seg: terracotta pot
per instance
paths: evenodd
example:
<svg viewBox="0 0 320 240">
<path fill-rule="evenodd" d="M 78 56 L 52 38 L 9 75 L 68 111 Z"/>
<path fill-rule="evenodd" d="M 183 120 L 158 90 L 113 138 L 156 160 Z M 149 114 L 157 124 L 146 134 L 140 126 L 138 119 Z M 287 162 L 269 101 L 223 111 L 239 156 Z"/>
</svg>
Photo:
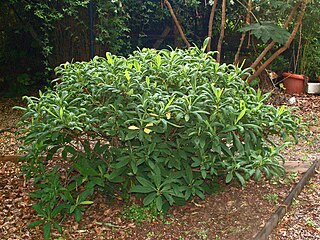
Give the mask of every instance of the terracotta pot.
<svg viewBox="0 0 320 240">
<path fill-rule="evenodd" d="M 305 86 L 308 78 L 303 75 L 289 73 L 285 72 L 284 74 L 283 72 L 284 79 L 283 81 L 285 89 L 286 89 L 285 92 L 289 94 L 293 94 L 294 93 L 299 94 L 303 94 L 305 91 Z"/>
</svg>

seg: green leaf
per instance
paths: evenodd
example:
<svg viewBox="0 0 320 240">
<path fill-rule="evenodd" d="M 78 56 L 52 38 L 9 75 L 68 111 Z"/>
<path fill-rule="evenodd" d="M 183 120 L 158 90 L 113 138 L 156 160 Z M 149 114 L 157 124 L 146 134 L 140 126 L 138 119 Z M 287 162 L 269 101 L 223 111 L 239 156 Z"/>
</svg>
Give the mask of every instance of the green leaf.
<svg viewBox="0 0 320 240">
<path fill-rule="evenodd" d="M 127 165 L 128 165 L 129 161 L 130 161 L 129 157 L 125 157 L 127 158 L 122 159 L 113 166 L 116 168 L 121 168 Z"/>
<path fill-rule="evenodd" d="M 93 168 L 91 163 L 89 162 L 90 160 L 83 157 L 79 157 L 81 158 L 78 158 L 78 162 L 76 163 L 74 163 L 74 168 L 84 176 L 99 176 L 99 173 Z"/>
<path fill-rule="evenodd" d="M 173 205 L 175 201 L 174 200 L 172 196 L 168 193 L 167 192 L 163 192 L 163 195 L 167 201 L 168 201 L 170 205 Z M 181 196 L 182 197 L 183 197 L 182 193 Z"/>
<path fill-rule="evenodd" d="M 73 205 L 72 207 L 71 205 L 69 212 L 70 214 L 74 212 L 77 207 L 77 205 Z"/>
<path fill-rule="evenodd" d="M 125 76 L 128 81 L 130 81 L 131 78 L 127 69 L 125 71 Z"/>
<path fill-rule="evenodd" d="M 154 201 L 157 195 L 157 193 L 155 192 L 151 192 L 153 193 L 149 193 L 143 200 L 143 204 L 146 206 L 150 204 L 150 203 Z"/>
<path fill-rule="evenodd" d="M 243 144 L 241 143 L 239 137 L 233 132 L 234 139 L 234 143 L 238 150 L 240 154 L 243 154 L 244 150 Z"/>
<path fill-rule="evenodd" d="M 126 136 L 125 139 L 125 141 L 132 140 L 133 139 L 138 135 L 139 131 L 135 130 L 133 131 L 129 131 Z"/>
<path fill-rule="evenodd" d="M 82 205 L 89 205 L 95 203 L 92 201 L 83 201 L 78 204 Z"/>
<path fill-rule="evenodd" d="M 205 197 L 202 191 L 201 191 L 197 189 L 196 191 L 196 195 L 202 199 L 206 198 Z"/>
<path fill-rule="evenodd" d="M 243 109 L 240 113 L 235 122 L 236 125 L 241 119 L 242 119 L 246 112 L 246 109 Z"/>
<path fill-rule="evenodd" d="M 156 57 L 156 62 L 158 69 L 161 65 L 161 61 L 162 63 L 161 59 L 162 61 L 161 57 L 162 56 L 158 54 Z"/>
<path fill-rule="evenodd" d="M 234 126 L 230 125 L 228 126 L 225 128 L 224 128 L 222 132 L 225 133 L 227 133 L 237 130 L 237 126 Z"/>
<path fill-rule="evenodd" d="M 235 174 L 237 178 L 243 187 L 244 185 L 245 187 L 245 181 L 243 177 L 237 172 L 235 172 Z"/>
<path fill-rule="evenodd" d="M 262 173 L 261 175 L 261 170 L 260 169 L 256 169 L 254 178 L 257 182 L 258 181 L 261 179 Z"/>
<path fill-rule="evenodd" d="M 62 228 L 57 222 L 53 222 L 54 227 L 57 229 L 60 234 L 62 234 Z"/>
<path fill-rule="evenodd" d="M 277 110 L 277 114 L 280 115 L 284 112 L 285 108 L 285 106 L 283 105 Z"/>
<path fill-rule="evenodd" d="M 148 155 L 150 155 L 154 150 L 156 146 L 156 143 L 151 143 L 150 145 L 149 143 L 148 151 Z"/>
<path fill-rule="evenodd" d="M 38 204 L 33 204 L 32 207 L 38 214 L 38 215 L 43 216 L 43 217 L 47 215 L 46 212 L 45 212 L 40 204 L 41 203 L 36 203 Z"/>
<path fill-rule="evenodd" d="M 96 178 L 90 178 L 92 179 L 88 182 L 92 182 L 93 185 L 97 185 L 101 187 L 104 187 L 105 185 L 104 179 L 99 177 L 94 177 Z"/>
<path fill-rule="evenodd" d="M 59 112 L 60 118 L 64 117 L 63 116 L 63 108 L 61 106 Z"/>
<path fill-rule="evenodd" d="M 41 224 L 45 223 L 45 220 L 37 220 L 32 222 L 27 226 L 28 230 L 30 228 L 32 228 Z"/>
<path fill-rule="evenodd" d="M 233 178 L 233 173 L 231 172 L 229 172 L 226 177 L 226 181 L 225 179 L 226 183 L 232 182 L 231 181 Z"/>
<path fill-rule="evenodd" d="M 203 179 L 205 179 L 207 175 L 206 169 L 202 169 L 201 171 L 201 175 Z"/>
<path fill-rule="evenodd" d="M 222 94 L 224 90 L 222 87 L 222 89 L 218 88 L 219 89 L 215 89 L 214 92 L 215 95 L 218 101 L 220 101 Z"/>
<path fill-rule="evenodd" d="M 193 179 L 193 175 L 191 167 L 187 165 L 186 168 L 185 173 L 186 171 L 186 175 L 187 183 L 191 183 Z"/>
<path fill-rule="evenodd" d="M 74 216 L 76 221 L 79 222 L 80 222 L 80 221 L 82 217 L 82 213 L 80 208 L 76 208 L 74 212 Z"/>
<path fill-rule="evenodd" d="M 44 239 L 46 240 L 50 240 L 51 232 L 51 223 L 45 223 L 43 226 Z"/>
<path fill-rule="evenodd" d="M 153 176 L 154 182 L 156 187 L 159 188 L 161 183 L 161 173 L 160 168 L 156 165 L 155 164 Z"/>
<path fill-rule="evenodd" d="M 69 206 L 66 204 L 61 204 L 56 207 L 54 209 L 51 214 L 52 217 L 57 217 L 55 216 L 63 210 L 67 208 Z"/>
<path fill-rule="evenodd" d="M 155 189 L 153 184 L 148 180 L 142 177 L 137 177 L 137 179 L 142 185 L 146 187 L 153 188 Z"/>
<path fill-rule="evenodd" d="M 160 197 L 159 195 L 156 199 L 156 206 L 158 211 L 161 211 L 162 209 L 163 204 L 162 199 L 161 195 Z"/>
<path fill-rule="evenodd" d="M 135 160 L 131 160 L 131 162 L 130 163 L 133 174 L 137 174 L 138 170 L 137 163 Z"/>
<path fill-rule="evenodd" d="M 290 33 L 285 29 L 269 21 L 265 21 L 267 22 L 256 23 L 246 26 L 240 29 L 239 30 L 239 31 L 244 32 L 249 31 L 258 38 L 261 39 L 264 43 L 269 42 L 267 41 L 271 39 L 274 41 L 278 43 L 283 44 L 287 41 L 290 36 Z"/>
<path fill-rule="evenodd" d="M 220 143 L 222 144 L 220 145 L 224 153 L 228 155 L 229 156 L 233 156 L 232 152 L 231 151 L 228 146 L 227 147 L 224 143 Z"/>
<path fill-rule="evenodd" d="M 119 182 L 123 182 L 124 180 L 121 175 L 124 172 L 125 168 L 121 168 L 119 169 L 115 169 L 115 170 L 110 173 L 112 174 L 106 174 L 105 177 L 111 182 L 117 183 Z"/>
<path fill-rule="evenodd" d="M 131 187 L 130 192 L 143 193 L 148 193 L 153 192 L 156 190 L 152 187 L 138 185 Z"/>
<path fill-rule="evenodd" d="M 204 41 L 201 49 L 202 52 L 205 52 L 209 42 L 210 38 L 211 37 L 207 37 Z"/>
<path fill-rule="evenodd" d="M 166 111 L 172 103 L 174 101 L 175 97 L 175 95 L 173 95 L 168 102 L 165 107 L 163 111 L 166 112 Z"/>
<path fill-rule="evenodd" d="M 185 196 L 184 199 L 187 200 L 190 198 L 191 194 L 191 190 L 189 189 L 188 188 L 185 192 Z"/>
</svg>

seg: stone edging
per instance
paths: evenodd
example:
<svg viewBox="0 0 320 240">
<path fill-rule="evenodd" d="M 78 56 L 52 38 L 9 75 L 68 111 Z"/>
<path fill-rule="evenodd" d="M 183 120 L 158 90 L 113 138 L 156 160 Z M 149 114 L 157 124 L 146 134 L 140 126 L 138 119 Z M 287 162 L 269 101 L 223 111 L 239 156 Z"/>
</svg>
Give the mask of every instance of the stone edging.
<svg viewBox="0 0 320 240">
<path fill-rule="evenodd" d="M 288 209 L 291 205 L 294 198 L 297 197 L 304 187 L 308 182 L 315 174 L 316 169 L 319 168 L 320 164 L 320 159 L 317 159 L 303 176 L 290 193 L 284 201 L 278 208 L 274 214 L 272 215 L 264 226 L 260 231 L 260 232 L 255 235 L 253 239 L 256 240 L 267 240 L 269 236 L 273 230 L 277 225 L 286 213 Z"/>
</svg>

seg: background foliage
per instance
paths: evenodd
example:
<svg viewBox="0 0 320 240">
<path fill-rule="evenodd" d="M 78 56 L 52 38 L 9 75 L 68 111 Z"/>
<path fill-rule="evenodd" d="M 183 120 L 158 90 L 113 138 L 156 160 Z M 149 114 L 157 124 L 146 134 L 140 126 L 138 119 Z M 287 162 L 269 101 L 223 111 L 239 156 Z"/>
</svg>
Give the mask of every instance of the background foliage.
<svg viewBox="0 0 320 240">
<path fill-rule="evenodd" d="M 2 26 L 0 33 L 0 68 L 1 72 L 0 84 L 3 89 L 12 89 L 19 92 L 31 85 L 45 84 L 45 80 L 54 78 L 52 69 L 61 63 L 68 61 L 89 60 L 89 28 L 88 0 L 38 1 L 29 1 L 5 0 L 0 3 L 1 12 L 0 19 Z M 103 56 L 106 51 L 125 56 L 137 47 L 148 47 L 167 48 L 168 45 L 176 47 L 184 47 L 184 44 L 163 1 L 121 0 L 110 1 L 92 0 L 95 7 L 94 11 L 95 55 Z M 246 37 L 241 53 L 240 61 L 247 59 L 246 64 L 250 64 L 266 46 L 266 41 L 271 38 L 279 42 L 284 42 L 288 32 L 280 28 L 296 1 L 254 1 L 251 16 L 252 26 L 246 26 L 245 17 L 247 13 L 246 2 L 238 0 L 236 1 L 227 1 L 227 19 L 222 51 L 223 62 L 232 63 L 237 50 L 241 35 L 240 29 L 251 30 L 252 34 Z M 315 1 L 309 4 L 301 34 L 302 41 L 300 45 L 298 40 L 284 55 L 287 62 L 279 60 L 285 70 L 298 70 L 315 78 L 315 68 L 305 65 L 311 62 L 317 62 L 311 56 L 318 53 L 317 46 L 318 39 L 316 21 L 318 14 L 319 4 Z M 178 0 L 170 2 L 189 41 L 199 46 L 208 34 L 208 22 L 213 1 Z M 213 27 L 213 34 L 212 49 L 215 51 L 220 32 L 221 10 L 221 0 L 218 1 Z M 282 71 L 276 63 L 271 66 L 271 70 Z M 170 31 L 161 37 L 167 27 Z M 295 22 L 289 25 L 290 30 Z M 18 66 L 13 70 L 11 66 Z"/>
</svg>

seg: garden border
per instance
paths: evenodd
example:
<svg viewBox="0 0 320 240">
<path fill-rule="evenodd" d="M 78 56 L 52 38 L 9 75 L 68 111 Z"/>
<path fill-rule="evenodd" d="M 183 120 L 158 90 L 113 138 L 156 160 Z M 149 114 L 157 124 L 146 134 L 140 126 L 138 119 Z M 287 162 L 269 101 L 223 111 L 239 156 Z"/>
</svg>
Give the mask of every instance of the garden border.
<svg viewBox="0 0 320 240">
<path fill-rule="evenodd" d="M 262 229 L 254 236 L 253 240 L 267 240 L 272 231 L 276 228 L 278 224 L 284 216 L 288 211 L 288 208 L 291 206 L 293 199 L 297 197 L 304 187 L 315 174 L 316 170 L 320 167 L 320 159 L 318 158 L 317 158 L 308 170 L 303 176 L 290 193 L 284 201 L 278 208 L 276 211 L 269 219 Z"/>
</svg>

